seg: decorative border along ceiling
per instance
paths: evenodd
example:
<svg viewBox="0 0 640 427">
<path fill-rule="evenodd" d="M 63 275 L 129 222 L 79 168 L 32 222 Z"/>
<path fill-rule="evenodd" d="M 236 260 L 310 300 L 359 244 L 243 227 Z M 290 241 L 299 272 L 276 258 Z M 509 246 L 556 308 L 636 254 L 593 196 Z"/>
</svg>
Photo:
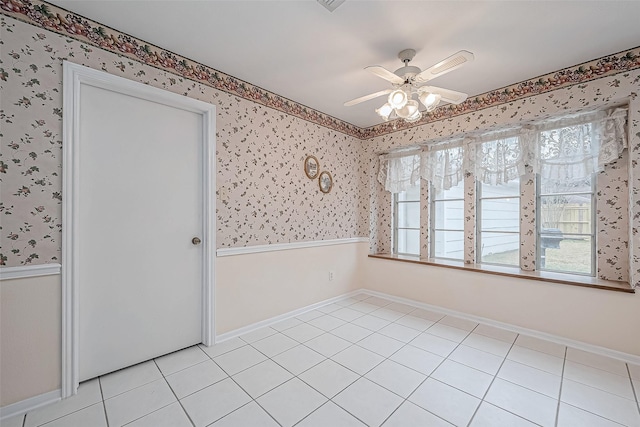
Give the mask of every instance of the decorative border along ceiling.
<svg viewBox="0 0 640 427">
<path fill-rule="evenodd" d="M 74 38 L 105 50 L 110 51 L 217 89 L 261 104 L 308 121 L 360 139 L 368 139 L 479 110 L 629 70 L 640 68 L 640 47 L 604 57 L 469 98 L 460 105 L 444 105 L 423 116 L 418 122 L 412 123 L 396 120 L 365 128 L 361 128 L 298 103 L 214 69 L 120 32 L 41 0 L 0 0 L 1 13 L 45 29 Z M 0 78 L 4 78 L 1 69 Z"/>
</svg>

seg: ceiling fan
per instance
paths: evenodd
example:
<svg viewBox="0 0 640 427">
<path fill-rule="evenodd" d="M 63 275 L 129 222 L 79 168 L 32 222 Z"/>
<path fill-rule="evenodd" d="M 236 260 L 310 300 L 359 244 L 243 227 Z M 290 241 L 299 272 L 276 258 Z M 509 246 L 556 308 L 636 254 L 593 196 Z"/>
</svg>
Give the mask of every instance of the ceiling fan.
<svg viewBox="0 0 640 427">
<path fill-rule="evenodd" d="M 424 85 L 430 80 L 443 75 L 458 68 L 474 59 L 474 55 L 470 52 L 462 50 L 454 54 L 424 71 L 415 66 L 410 66 L 409 62 L 413 59 L 416 53 L 415 49 L 405 49 L 398 54 L 398 58 L 403 62 L 404 66 L 392 72 L 380 66 L 371 66 L 364 68 L 374 74 L 392 83 L 392 88 L 374 93 L 345 102 L 343 106 L 352 106 L 381 96 L 388 95 L 387 103 L 375 110 L 386 122 L 391 118 L 399 117 L 410 123 L 418 121 L 422 116 L 418 101 L 412 99 L 415 95 L 425 107 L 427 112 L 433 111 L 442 100 L 454 104 L 459 104 L 466 100 L 468 95 L 464 93 L 437 87 Z"/>
</svg>

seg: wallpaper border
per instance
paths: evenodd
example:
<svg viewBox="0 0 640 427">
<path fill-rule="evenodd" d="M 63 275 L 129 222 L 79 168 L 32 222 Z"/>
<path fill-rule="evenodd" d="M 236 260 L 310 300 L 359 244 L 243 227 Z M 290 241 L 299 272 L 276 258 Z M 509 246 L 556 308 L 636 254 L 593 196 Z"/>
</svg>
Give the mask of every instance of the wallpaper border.
<svg viewBox="0 0 640 427">
<path fill-rule="evenodd" d="M 412 128 L 525 98 L 627 71 L 640 68 L 640 46 L 530 79 L 472 97 L 459 105 L 445 105 L 423 116 L 420 121 L 412 123 L 396 120 L 365 128 L 361 128 L 251 84 L 217 70 L 118 31 L 42 0 L 0 0 L 0 13 L 44 29 L 82 41 L 107 51 L 111 51 L 154 67 L 266 106 L 327 128 L 364 140 Z M 0 69 L 0 79 L 5 71 Z"/>
</svg>

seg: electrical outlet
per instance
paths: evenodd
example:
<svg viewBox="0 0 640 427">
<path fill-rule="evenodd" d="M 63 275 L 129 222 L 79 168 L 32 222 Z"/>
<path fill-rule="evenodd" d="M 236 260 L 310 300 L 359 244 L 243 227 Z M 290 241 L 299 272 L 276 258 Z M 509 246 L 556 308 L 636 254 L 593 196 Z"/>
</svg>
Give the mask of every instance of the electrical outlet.
<svg viewBox="0 0 640 427">
<path fill-rule="evenodd" d="M 329 281 L 333 281 L 335 276 L 335 275 L 334 271 L 329 271 Z"/>
</svg>

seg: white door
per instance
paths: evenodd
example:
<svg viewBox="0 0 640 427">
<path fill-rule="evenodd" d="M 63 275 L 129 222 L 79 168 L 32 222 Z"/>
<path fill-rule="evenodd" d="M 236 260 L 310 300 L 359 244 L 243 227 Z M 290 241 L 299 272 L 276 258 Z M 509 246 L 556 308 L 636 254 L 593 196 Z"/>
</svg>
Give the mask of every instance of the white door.
<svg viewBox="0 0 640 427">
<path fill-rule="evenodd" d="M 78 166 L 77 203 L 74 221 L 76 225 L 79 363 L 79 381 L 85 380 L 202 342 L 202 246 L 191 243 L 194 237 L 203 239 L 202 197 L 203 169 L 203 115 L 196 112 L 147 100 L 133 95 L 85 84 L 80 87 L 77 155 Z"/>
</svg>

